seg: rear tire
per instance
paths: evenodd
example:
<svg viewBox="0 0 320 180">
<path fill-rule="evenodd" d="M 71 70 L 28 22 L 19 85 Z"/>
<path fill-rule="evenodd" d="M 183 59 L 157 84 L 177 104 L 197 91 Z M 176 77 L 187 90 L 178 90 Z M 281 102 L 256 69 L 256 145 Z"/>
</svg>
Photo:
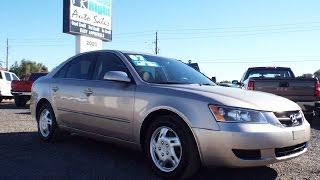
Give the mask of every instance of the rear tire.
<svg viewBox="0 0 320 180">
<path fill-rule="evenodd" d="M 46 142 L 50 142 L 58 140 L 61 138 L 61 132 L 56 121 L 56 118 L 53 110 L 50 104 L 49 103 L 45 103 L 39 110 L 37 113 L 37 120 L 38 134 L 41 140 L 45 141 Z"/>
<path fill-rule="evenodd" d="M 192 176 L 199 170 L 200 166 L 200 160 L 197 146 L 194 139 L 193 135 L 188 126 L 181 122 L 180 117 L 173 115 L 163 115 L 158 117 L 152 122 L 148 128 L 146 135 L 146 139 L 144 143 L 144 149 L 149 163 L 156 174 L 161 177 L 167 179 L 184 179 L 188 178 Z"/>
</svg>

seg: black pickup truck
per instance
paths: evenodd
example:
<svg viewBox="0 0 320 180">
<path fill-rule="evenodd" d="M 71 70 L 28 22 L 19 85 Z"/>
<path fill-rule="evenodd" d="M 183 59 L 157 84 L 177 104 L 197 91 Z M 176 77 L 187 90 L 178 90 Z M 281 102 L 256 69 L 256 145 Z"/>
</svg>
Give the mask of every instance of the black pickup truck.
<svg viewBox="0 0 320 180">
<path fill-rule="evenodd" d="M 320 119 L 320 83 L 318 79 L 314 78 L 296 78 L 294 74 L 290 68 L 282 67 L 252 67 L 247 70 L 244 74 L 240 82 L 235 80 L 233 83 L 241 85 L 242 88 L 249 90 L 261 91 L 270 93 L 285 97 L 295 102 L 300 105 L 305 114 L 310 119 Z"/>
</svg>

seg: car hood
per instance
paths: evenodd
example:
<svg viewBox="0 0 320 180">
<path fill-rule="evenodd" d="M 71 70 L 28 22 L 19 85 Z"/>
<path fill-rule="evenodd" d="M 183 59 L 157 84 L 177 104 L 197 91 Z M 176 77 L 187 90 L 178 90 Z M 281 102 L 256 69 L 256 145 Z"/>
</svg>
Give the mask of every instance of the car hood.
<svg viewBox="0 0 320 180">
<path fill-rule="evenodd" d="M 293 111 L 301 109 L 297 104 L 290 100 L 279 96 L 268 93 L 255 91 L 243 90 L 244 89 L 226 87 L 218 86 L 182 85 L 168 85 L 167 88 L 175 89 L 181 91 L 196 93 L 198 95 L 204 96 L 211 99 L 213 102 L 207 102 L 213 104 L 229 106 L 245 108 L 258 110 L 278 112 L 285 111 Z"/>
</svg>

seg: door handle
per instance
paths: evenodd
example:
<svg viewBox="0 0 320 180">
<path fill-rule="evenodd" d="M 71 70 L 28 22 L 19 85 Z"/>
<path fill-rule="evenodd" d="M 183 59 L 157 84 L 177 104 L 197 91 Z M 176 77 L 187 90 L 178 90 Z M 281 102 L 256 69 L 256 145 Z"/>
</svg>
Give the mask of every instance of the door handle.
<svg viewBox="0 0 320 180">
<path fill-rule="evenodd" d="M 56 92 L 60 89 L 56 86 L 53 86 L 52 89 L 55 93 Z"/>
<path fill-rule="evenodd" d="M 90 89 L 86 89 L 88 90 L 85 90 L 82 92 L 88 96 L 92 95 L 93 93 L 94 92 Z"/>
<path fill-rule="evenodd" d="M 279 87 L 289 87 L 289 83 L 287 82 L 280 82 L 279 85 Z"/>
</svg>

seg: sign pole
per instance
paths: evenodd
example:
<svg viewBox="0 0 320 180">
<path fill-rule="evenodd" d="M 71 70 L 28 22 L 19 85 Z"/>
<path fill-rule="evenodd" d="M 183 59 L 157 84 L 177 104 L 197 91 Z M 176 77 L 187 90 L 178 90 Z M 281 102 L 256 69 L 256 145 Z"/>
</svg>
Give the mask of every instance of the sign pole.
<svg viewBox="0 0 320 180">
<path fill-rule="evenodd" d="M 75 46 L 76 54 L 77 54 L 90 51 L 101 50 L 103 49 L 103 41 L 99 39 L 86 36 L 80 35 L 76 35 L 75 38 Z"/>
</svg>

